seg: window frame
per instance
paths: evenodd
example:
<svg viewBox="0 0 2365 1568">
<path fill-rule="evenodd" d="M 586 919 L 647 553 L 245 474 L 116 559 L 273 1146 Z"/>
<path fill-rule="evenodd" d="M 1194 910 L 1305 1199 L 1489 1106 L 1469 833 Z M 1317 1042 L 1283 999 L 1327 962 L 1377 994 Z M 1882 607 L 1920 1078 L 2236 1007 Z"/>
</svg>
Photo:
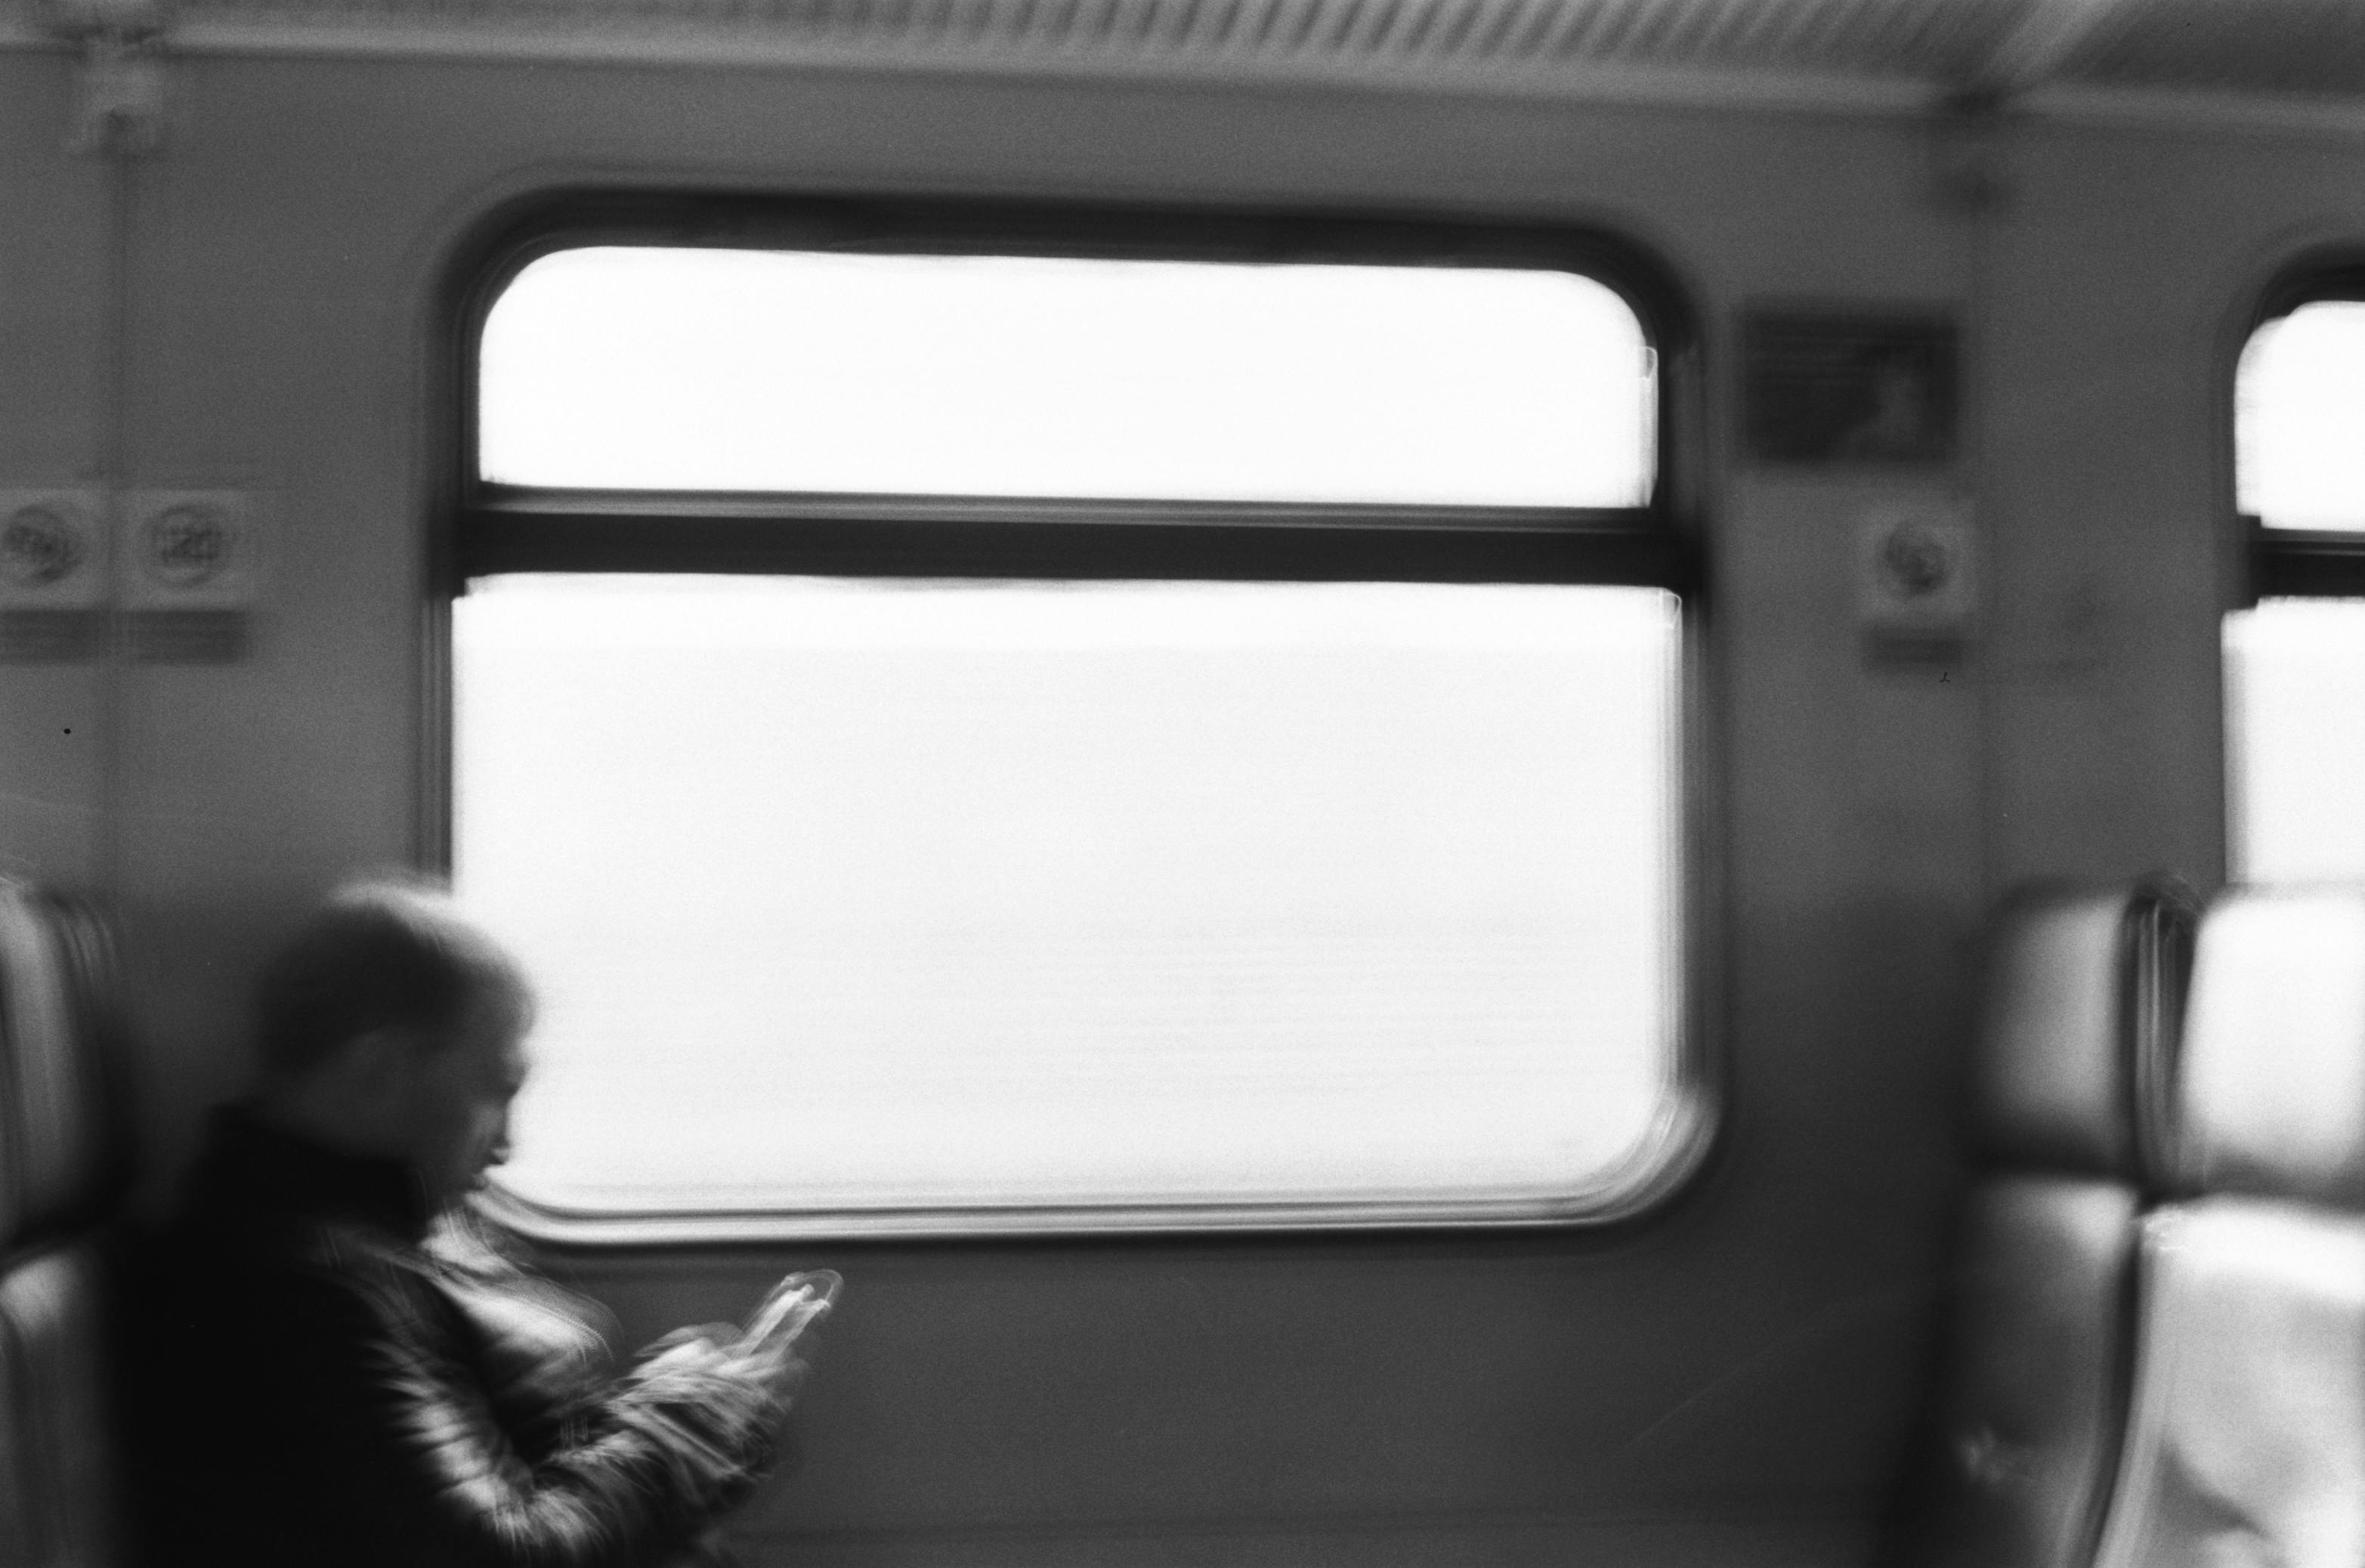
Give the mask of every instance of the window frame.
<svg viewBox="0 0 2365 1568">
<path fill-rule="evenodd" d="M 484 1200 L 510 1225 L 560 1244 L 803 1240 L 812 1238 L 1569 1228 L 1622 1230 L 1696 1187 L 1722 1117 L 1721 1055 L 1710 1043 L 1714 857 L 1702 852 L 1715 812 L 1705 702 L 1707 652 L 1699 470 L 1704 402 L 1698 321 L 1664 263 L 1625 240 L 1583 230 L 1480 220 L 993 201 L 574 190 L 541 194 L 504 207 L 476 227 L 443 270 L 432 379 L 440 405 L 431 442 L 418 861 L 448 875 L 454 834 L 452 605 L 472 577 L 505 573 L 678 573 L 1057 580 L 1377 581 L 1657 587 L 1677 596 L 1683 609 L 1675 812 L 1676 1060 L 1659 1136 L 1602 1200 L 1571 1204 L 1296 1204 L 837 1211 L 587 1211 L 546 1205 L 495 1185 Z M 1572 272 L 1611 288 L 1632 310 L 1657 361 L 1650 499 L 1625 509 L 556 488 L 488 482 L 478 473 L 476 368 L 483 328 L 496 300 L 527 265 L 556 252 L 598 244 L 1196 261 L 1508 267 Z"/>
<path fill-rule="evenodd" d="M 2365 598 L 2365 529 L 2354 531 L 2271 528 L 2258 515 L 2240 511 L 2237 498 L 2227 506 L 2236 521 L 2238 563 L 2226 610 L 2249 610 L 2265 598 Z M 2365 257 L 2345 252 L 2308 259 L 2287 270 L 2259 294 L 2255 307 L 2242 318 L 2222 384 L 2225 398 L 2219 422 L 2226 453 L 2226 494 L 2238 498 L 2239 478 L 2235 412 L 2241 358 L 2259 330 L 2313 303 L 2365 302 Z"/>
<path fill-rule="evenodd" d="M 2222 516 L 2231 519 L 2219 615 L 2218 705 L 2222 801 L 2219 855 L 2221 870 L 2234 872 L 2241 822 L 2247 806 L 2238 775 L 2231 711 L 2233 676 L 2224 648 L 2227 617 L 2256 609 L 2266 599 L 2365 599 L 2365 531 L 2270 528 L 2261 515 L 2240 510 L 2240 454 L 2237 433 L 2239 368 L 2259 330 L 2312 303 L 2365 303 L 2365 252 L 2344 246 L 2313 252 L 2282 265 L 2236 319 L 2216 386 L 2220 398 L 2215 423 L 2222 461 Z"/>
</svg>

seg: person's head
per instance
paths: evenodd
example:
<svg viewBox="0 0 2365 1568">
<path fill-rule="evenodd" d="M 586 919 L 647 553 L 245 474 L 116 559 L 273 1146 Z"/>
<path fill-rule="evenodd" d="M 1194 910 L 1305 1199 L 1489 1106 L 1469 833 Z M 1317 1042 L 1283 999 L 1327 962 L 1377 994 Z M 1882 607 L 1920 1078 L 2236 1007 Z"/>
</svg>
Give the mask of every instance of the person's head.
<svg viewBox="0 0 2365 1568">
<path fill-rule="evenodd" d="M 263 1104 L 333 1147 L 407 1163 L 439 1204 L 459 1198 L 507 1156 L 509 1107 L 526 1074 L 522 1040 L 532 1016 L 531 991 L 514 961 L 432 888 L 388 880 L 348 885 L 316 911 L 263 970 L 254 993 Z"/>
</svg>

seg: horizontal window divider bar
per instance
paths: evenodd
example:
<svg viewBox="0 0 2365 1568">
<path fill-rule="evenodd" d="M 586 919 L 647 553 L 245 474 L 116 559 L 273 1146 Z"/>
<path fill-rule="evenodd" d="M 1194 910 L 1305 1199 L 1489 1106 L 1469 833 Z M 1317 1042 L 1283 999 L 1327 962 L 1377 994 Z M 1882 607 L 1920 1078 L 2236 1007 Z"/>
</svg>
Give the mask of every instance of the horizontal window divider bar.
<svg viewBox="0 0 2365 1568">
<path fill-rule="evenodd" d="M 1176 523 L 1195 526 L 1300 526 L 1393 527 L 1423 530 L 1652 530 L 1664 525 L 1647 507 L 1600 508 L 1411 503 L 1272 501 L 943 495 L 918 493 L 583 489 L 483 484 L 467 510 L 475 516 L 642 519 L 670 523 L 689 520 L 745 519 L 773 522 L 813 521 L 1130 524 Z"/>
<path fill-rule="evenodd" d="M 516 572 L 693 572 L 876 577 L 1273 580 L 1405 580 L 1595 583 L 1688 589 L 1694 582 L 1690 555 L 1675 533 L 1646 513 L 1523 510 L 1160 507 L 1119 513 L 1067 504 L 1055 510 L 1000 502 L 895 509 L 880 502 L 852 510 L 765 504 L 670 510 L 643 498 L 633 510 L 575 509 L 554 496 L 465 507 L 456 520 L 455 564 L 462 577 Z"/>
<path fill-rule="evenodd" d="M 2365 597 L 2365 533 L 2326 531 L 2273 530 L 2261 528 L 2254 532 L 2252 573 L 2256 593 L 2260 597 Z"/>
</svg>

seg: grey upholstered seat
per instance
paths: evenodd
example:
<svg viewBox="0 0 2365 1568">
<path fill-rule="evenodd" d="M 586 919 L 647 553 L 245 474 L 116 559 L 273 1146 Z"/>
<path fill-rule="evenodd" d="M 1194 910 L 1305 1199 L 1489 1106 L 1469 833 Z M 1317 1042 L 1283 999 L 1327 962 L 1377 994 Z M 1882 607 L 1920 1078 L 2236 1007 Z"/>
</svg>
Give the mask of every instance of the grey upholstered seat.
<svg viewBox="0 0 2365 1568">
<path fill-rule="evenodd" d="M 2160 1116 L 2191 924 L 2191 902 L 2171 885 L 2030 891 L 2005 907 L 1991 935 L 1975 1074 L 1974 1130 L 1986 1165 L 1962 1222 L 1937 1422 L 1900 1547 L 1904 1561 L 1932 1568 L 2081 1568 L 2090 1562 L 2124 1427 L 2130 1276 L 2140 1209 L 2160 1178 Z"/>
<path fill-rule="evenodd" d="M 112 1450 L 106 1433 L 108 1393 L 103 1362 L 101 1265 L 97 1242 L 85 1238 L 55 1245 L 13 1261 L 0 1275 L 0 1563 L 11 1568 L 98 1568 L 116 1561 Z"/>
<path fill-rule="evenodd" d="M 0 880 L 0 1568 L 97 1568 L 115 1561 L 113 1471 L 107 1435 L 99 1224 L 113 1184 L 113 1147 L 96 1022 L 103 945 L 96 927 L 57 902 L 17 883 Z"/>
<path fill-rule="evenodd" d="M 2189 1195 L 2146 1221 L 2139 1265 L 2143 1302 L 2136 1385 L 2124 1460 L 2101 1556 L 2104 1568 L 2352 1568 L 2365 1561 L 2365 889 L 2233 892 L 2214 905 L 2202 926 L 2180 1084 L 2178 1174 Z"/>
</svg>

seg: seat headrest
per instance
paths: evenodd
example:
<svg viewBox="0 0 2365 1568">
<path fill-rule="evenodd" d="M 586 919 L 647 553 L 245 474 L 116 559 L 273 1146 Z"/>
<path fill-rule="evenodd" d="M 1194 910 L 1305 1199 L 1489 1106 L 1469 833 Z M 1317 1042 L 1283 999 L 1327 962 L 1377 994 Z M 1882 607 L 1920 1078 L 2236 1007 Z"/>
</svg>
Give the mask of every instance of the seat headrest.
<svg viewBox="0 0 2365 1568">
<path fill-rule="evenodd" d="M 2260 1193 L 2365 1206 L 2365 887 L 2229 890 L 2212 906 L 2202 924 L 2185 1034 L 2180 1088 L 2180 1177 L 2196 1191 Z"/>
<path fill-rule="evenodd" d="M 110 1175 L 103 1070 L 91 1005 L 98 979 L 87 970 L 99 955 L 95 929 L 83 924 L 59 904 L 20 883 L 0 879 L 0 1248 L 67 1219 L 96 1203 Z"/>
<path fill-rule="evenodd" d="M 2192 901 L 2178 883 L 2157 879 L 2102 888 L 2049 887 L 2028 890 L 2006 904 L 1996 920 L 1989 953 L 1974 1098 L 1980 1140 L 1999 1159 L 2146 1183 L 2159 1176 L 2167 1068 L 2192 923 Z"/>
<path fill-rule="evenodd" d="M 113 1480 L 118 1467 L 106 1415 L 102 1257 L 91 1238 L 39 1252 L 0 1269 L 0 1542 L 8 1562 L 94 1568 L 124 1560 L 116 1523 L 120 1514 Z"/>
</svg>

